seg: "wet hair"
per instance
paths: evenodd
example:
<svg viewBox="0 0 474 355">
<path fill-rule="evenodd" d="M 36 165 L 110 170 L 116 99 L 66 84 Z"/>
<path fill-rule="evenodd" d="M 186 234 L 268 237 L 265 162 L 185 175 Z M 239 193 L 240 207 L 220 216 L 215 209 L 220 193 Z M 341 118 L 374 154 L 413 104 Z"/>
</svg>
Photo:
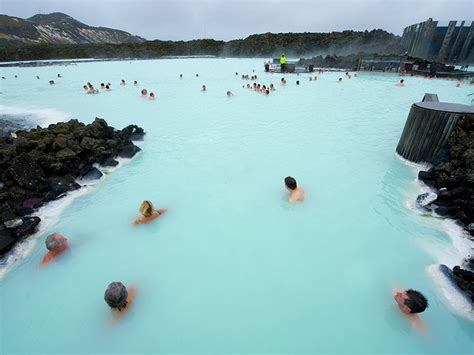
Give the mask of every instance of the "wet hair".
<svg viewBox="0 0 474 355">
<path fill-rule="evenodd" d="M 109 85 L 104 86 L 107 88 L 105 89 L 110 89 Z"/>
<path fill-rule="evenodd" d="M 342 78 L 339 78 L 338 81 L 342 81 Z"/>
<path fill-rule="evenodd" d="M 147 91 L 146 89 L 142 89 L 141 92 L 142 95 L 146 95 Z"/>
<path fill-rule="evenodd" d="M 139 83 L 135 80 L 134 79 L 134 84 L 138 84 Z"/>
<path fill-rule="evenodd" d="M 121 82 L 125 83 L 125 80 L 123 79 L 121 79 Z"/>
<path fill-rule="evenodd" d="M 128 291 L 124 285 L 120 282 L 113 282 L 108 285 L 104 295 L 104 299 L 106 302 L 112 309 L 117 308 L 119 311 L 127 306 Z"/>
<path fill-rule="evenodd" d="M 231 96 L 232 95 L 231 91 L 227 91 L 227 96 Z"/>
<path fill-rule="evenodd" d="M 288 188 L 292 190 L 296 189 L 297 185 L 296 181 L 293 177 L 289 176 L 285 178 L 285 184 Z"/>
<path fill-rule="evenodd" d="M 198 77 L 200 75 L 196 73 L 196 77 Z"/>
<path fill-rule="evenodd" d="M 152 91 L 149 95 L 150 97 L 154 97 L 155 96 L 153 92 Z"/>
<path fill-rule="evenodd" d="M 428 306 L 428 302 L 425 296 L 418 291 L 411 289 L 405 291 L 408 297 L 404 302 L 405 305 L 410 309 L 410 313 L 414 314 L 423 312 Z"/>
<path fill-rule="evenodd" d="M 286 79 L 282 78 L 281 77 L 281 81 L 284 81 Z"/>
<path fill-rule="evenodd" d="M 148 217 L 149 217 L 152 215 L 153 211 L 153 206 L 152 202 L 151 202 L 147 200 L 143 201 L 139 209 L 143 216 Z"/>
<path fill-rule="evenodd" d="M 267 89 L 265 93 L 268 95 L 269 95 L 270 91 Z"/>
<path fill-rule="evenodd" d="M 404 81 L 404 79 L 402 79 L 401 78 L 400 83 L 403 83 Z"/>
<path fill-rule="evenodd" d="M 87 88 L 87 85 L 84 85 L 83 88 L 87 90 L 88 86 Z"/>
<path fill-rule="evenodd" d="M 299 85 L 300 83 L 298 79 L 296 82 L 296 85 Z"/>
</svg>

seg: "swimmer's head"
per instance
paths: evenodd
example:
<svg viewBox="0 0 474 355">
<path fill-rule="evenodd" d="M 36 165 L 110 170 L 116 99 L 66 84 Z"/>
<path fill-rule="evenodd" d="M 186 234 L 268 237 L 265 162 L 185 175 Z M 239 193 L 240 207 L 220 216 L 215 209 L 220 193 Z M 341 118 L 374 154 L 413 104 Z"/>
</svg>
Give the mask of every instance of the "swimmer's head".
<svg viewBox="0 0 474 355">
<path fill-rule="evenodd" d="M 134 81 L 134 85 L 137 85 L 138 83 L 135 79 Z"/>
<path fill-rule="evenodd" d="M 153 92 L 152 92 L 149 94 L 150 98 L 154 98 L 155 96 Z"/>
<path fill-rule="evenodd" d="M 404 79 L 402 79 L 401 78 L 400 83 L 404 83 Z"/>
<path fill-rule="evenodd" d="M 51 251 L 53 251 L 61 249 L 67 246 L 67 239 L 63 236 L 62 235 L 57 233 L 53 233 L 46 238 L 45 243 L 47 249 Z"/>
<path fill-rule="evenodd" d="M 110 89 L 110 86 L 108 85 L 105 86 L 106 89 Z"/>
<path fill-rule="evenodd" d="M 87 85 L 84 85 L 83 87 L 86 91 L 88 89 Z"/>
<path fill-rule="evenodd" d="M 118 309 L 119 311 L 127 305 L 128 292 L 125 286 L 120 282 L 113 282 L 108 285 L 104 295 L 104 299 L 109 306 L 113 309 Z"/>
<path fill-rule="evenodd" d="M 297 82 L 296 80 L 296 85 L 299 85 L 300 84 L 299 79 Z"/>
<path fill-rule="evenodd" d="M 102 83 L 100 84 L 102 88 L 106 86 L 104 85 L 106 84 Z"/>
<path fill-rule="evenodd" d="M 147 96 L 147 90 L 146 89 L 142 89 L 141 94 L 145 96 L 146 94 Z"/>
<path fill-rule="evenodd" d="M 147 200 L 143 201 L 139 209 L 140 213 L 145 217 L 149 217 L 152 215 L 153 211 L 153 206 L 152 202 L 151 202 Z"/>
<path fill-rule="evenodd" d="M 428 306 L 428 302 L 425 296 L 418 291 L 410 289 L 405 291 L 400 292 L 396 292 L 394 298 L 401 310 L 406 313 L 413 314 L 420 313 L 424 311 Z"/>
<path fill-rule="evenodd" d="M 266 95 L 269 95 L 270 91 L 268 89 L 265 91 Z"/>
<path fill-rule="evenodd" d="M 231 96 L 232 94 L 232 92 L 231 91 L 227 91 L 227 96 Z"/>
<path fill-rule="evenodd" d="M 284 183 L 285 181 L 285 186 L 290 190 L 295 190 L 297 188 L 297 184 L 295 179 L 293 177 L 289 176 L 285 178 Z"/>
<path fill-rule="evenodd" d="M 342 81 L 342 78 L 339 78 L 338 81 Z"/>
</svg>

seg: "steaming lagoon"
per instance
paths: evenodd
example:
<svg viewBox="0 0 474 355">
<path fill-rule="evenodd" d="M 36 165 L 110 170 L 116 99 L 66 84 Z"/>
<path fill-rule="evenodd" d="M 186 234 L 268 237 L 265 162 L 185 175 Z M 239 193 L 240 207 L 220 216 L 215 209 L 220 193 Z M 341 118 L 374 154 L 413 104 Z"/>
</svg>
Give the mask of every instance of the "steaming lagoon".
<svg viewBox="0 0 474 355">
<path fill-rule="evenodd" d="M 136 123 L 148 132 L 139 155 L 96 183 L 44 210 L 41 232 L 16 251 L 18 260 L 11 268 L 5 264 L 0 282 L 2 353 L 257 353 L 465 353 L 473 352 L 474 324 L 457 314 L 446 300 L 435 277 L 428 271 L 431 265 L 441 263 L 454 267 L 468 251 L 459 231 L 450 221 L 420 216 L 413 206 L 417 194 L 427 189 L 416 181 L 418 168 L 404 164 L 394 153 L 411 105 L 428 92 L 438 94 L 441 101 L 470 104 L 471 86 L 456 87 L 453 81 L 405 77 L 406 88 L 394 87 L 399 77 L 392 74 L 359 74 L 348 81 L 342 73 L 322 73 L 316 81 L 308 81 L 309 74 L 286 75 L 287 86 L 277 85 L 282 75 L 264 73 L 262 59 L 172 59 L 166 60 L 103 62 L 36 68 L 1 68 L 1 106 L 4 113 L 25 115 L 33 122 L 44 125 L 73 117 L 87 123 L 99 116 L 118 129 Z M 390 290 L 394 287 L 419 289 L 427 296 L 430 306 L 421 316 L 426 326 L 425 334 L 415 331 L 397 309 Z M 137 287 L 136 301 L 121 322 L 115 322 L 103 298 L 106 286 L 114 280 Z M 71 252 L 44 268 L 38 268 L 47 234 L 58 231 L 69 238 Z M 132 226 L 141 202 L 146 199 L 169 209 L 166 215 L 150 225 Z M 290 205 L 282 180 L 289 175 L 294 176 L 307 193 L 304 204 Z M 275 83 L 277 90 L 268 96 L 241 87 L 254 81 L 241 80 L 241 74 L 258 75 L 258 84 Z M 82 87 L 88 81 L 98 87 L 101 82 L 112 82 L 112 91 L 87 96 Z M 158 99 L 151 101 L 139 97 L 142 87 L 154 92 Z M 119 85 L 121 79 L 128 81 L 126 86 Z M 229 89 L 235 96 L 225 97 Z"/>
</svg>

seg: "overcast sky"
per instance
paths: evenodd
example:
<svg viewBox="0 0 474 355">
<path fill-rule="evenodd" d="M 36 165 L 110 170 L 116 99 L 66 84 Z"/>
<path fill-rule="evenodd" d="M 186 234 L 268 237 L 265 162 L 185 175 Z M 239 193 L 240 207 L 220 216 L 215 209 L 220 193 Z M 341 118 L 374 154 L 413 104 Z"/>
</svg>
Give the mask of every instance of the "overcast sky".
<svg viewBox="0 0 474 355">
<path fill-rule="evenodd" d="M 405 26 L 424 21 L 430 17 L 436 20 L 472 20 L 474 16 L 474 0 L 308 0 L 304 1 L 250 0 L 241 1 L 233 0 L 63 0 L 0 0 L 0 13 L 25 18 L 38 13 L 63 12 L 88 25 L 109 27 L 123 30 L 150 39 L 159 39 L 186 40 L 200 38 L 212 38 L 225 40 L 243 38 L 254 33 L 277 32 L 329 32 L 347 29 L 360 30 L 380 28 L 396 34 L 401 34 Z"/>
</svg>

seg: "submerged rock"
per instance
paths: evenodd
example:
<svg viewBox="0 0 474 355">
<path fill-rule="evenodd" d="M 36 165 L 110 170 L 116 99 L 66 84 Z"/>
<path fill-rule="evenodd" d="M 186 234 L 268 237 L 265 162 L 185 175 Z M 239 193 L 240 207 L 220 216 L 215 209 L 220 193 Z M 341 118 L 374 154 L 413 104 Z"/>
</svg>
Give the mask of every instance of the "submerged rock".
<svg viewBox="0 0 474 355">
<path fill-rule="evenodd" d="M 104 167 L 114 167 L 118 165 L 119 163 L 118 161 L 112 158 L 109 158 L 105 160 L 101 165 Z"/>
<path fill-rule="evenodd" d="M 130 144 L 122 149 L 119 153 L 119 157 L 124 158 L 131 158 L 137 153 L 142 150 L 140 148 L 132 144 Z"/>
<path fill-rule="evenodd" d="M 416 200 L 416 205 L 420 208 L 425 207 L 432 203 L 432 202 L 436 201 L 437 197 L 438 197 L 436 193 L 432 192 L 428 192 L 418 195 L 418 196 Z"/>
<path fill-rule="evenodd" d="M 108 305 L 112 308 L 121 308 L 125 306 L 127 302 L 128 292 L 125 286 L 120 282 L 112 282 L 107 288 L 104 295 L 104 299 Z"/>
<path fill-rule="evenodd" d="M 95 180 L 100 179 L 103 175 L 103 173 L 98 169 L 94 167 L 93 167 L 84 175 L 82 176 L 81 180 Z"/>
</svg>

